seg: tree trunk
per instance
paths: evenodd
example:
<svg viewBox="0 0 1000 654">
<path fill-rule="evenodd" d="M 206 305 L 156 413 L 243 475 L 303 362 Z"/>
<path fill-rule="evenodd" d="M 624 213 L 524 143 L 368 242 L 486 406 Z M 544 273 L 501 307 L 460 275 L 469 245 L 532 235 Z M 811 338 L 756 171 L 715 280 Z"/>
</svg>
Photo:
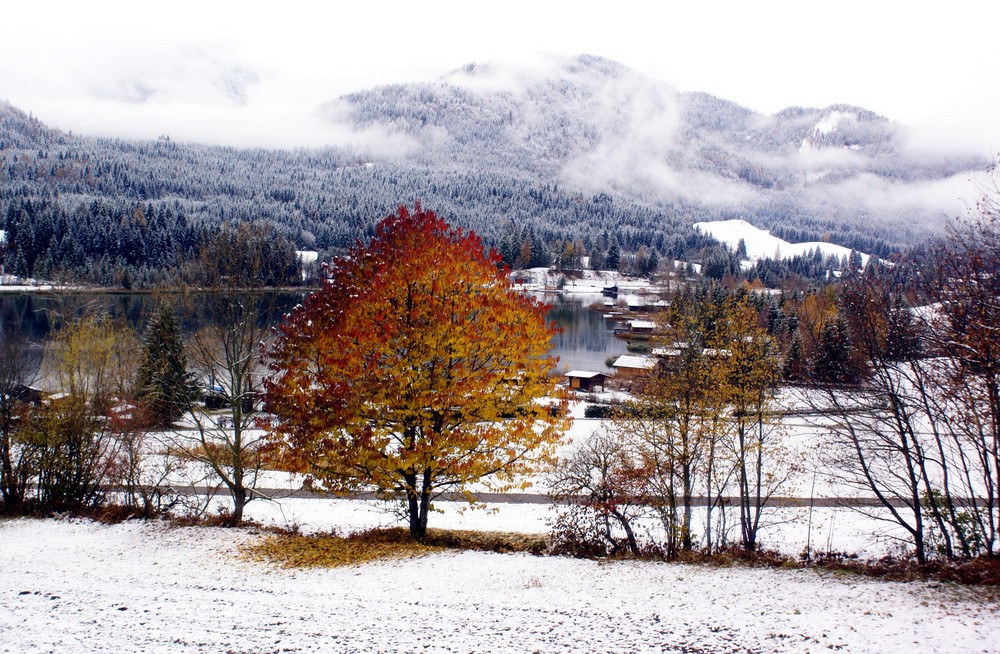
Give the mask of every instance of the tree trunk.
<svg viewBox="0 0 1000 654">
<path fill-rule="evenodd" d="M 427 527 L 432 486 L 432 471 L 426 468 L 421 476 L 419 490 L 416 485 L 418 480 L 416 472 L 405 475 L 410 535 L 414 540 L 422 542 L 426 537 Z"/>
<path fill-rule="evenodd" d="M 247 494 L 247 490 L 240 485 L 231 488 L 231 492 L 234 504 L 234 508 L 231 518 L 231 522 L 235 527 L 242 523 L 245 505 L 248 503 Z"/>
</svg>

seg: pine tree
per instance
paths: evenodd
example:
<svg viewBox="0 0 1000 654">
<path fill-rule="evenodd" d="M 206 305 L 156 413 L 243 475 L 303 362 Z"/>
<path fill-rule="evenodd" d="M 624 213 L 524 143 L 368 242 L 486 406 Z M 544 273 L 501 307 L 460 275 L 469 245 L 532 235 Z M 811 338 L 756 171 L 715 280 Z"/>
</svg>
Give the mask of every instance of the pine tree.
<svg viewBox="0 0 1000 654">
<path fill-rule="evenodd" d="M 618 270 L 620 266 L 620 250 L 617 241 L 613 241 L 609 249 L 605 262 L 606 268 L 610 270 Z"/>
<path fill-rule="evenodd" d="M 175 314 L 172 308 L 164 306 L 159 309 L 146 335 L 143 360 L 138 371 L 137 388 L 139 399 L 147 408 L 152 419 L 158 426 L 166 426 L 177 420 L 193 401 L 195 391 L 192 376 L 187 370 L 187 362 Z"/>
<path fill-rule="evenodd" d="M 793 336 L 783 367 L 783 376 L 786 381 L 796 382 L 805 380 L 807 376 L 804 350 L 801 338 L 797 332 Z"/>
<path fill-rule="evenodd" d="M 841 315 L 834 320 L 827 320 L 821 332 L 816 353 L 812 366 L 812 375 L 814 380 L 823 383 L 836 383 L 855 384 L 860 380 L 861 372 L 856 362 L 852 360 L 850 336 L 846 322 Z"/>
</svg>

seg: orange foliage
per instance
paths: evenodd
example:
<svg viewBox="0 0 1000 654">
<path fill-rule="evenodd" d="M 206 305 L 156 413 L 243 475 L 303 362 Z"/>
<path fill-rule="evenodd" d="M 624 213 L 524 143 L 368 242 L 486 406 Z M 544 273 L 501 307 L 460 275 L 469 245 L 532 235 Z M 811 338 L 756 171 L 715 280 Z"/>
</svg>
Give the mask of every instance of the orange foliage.
<svg viewBox="0 0 1000 654">
<path fill-rule="evenodd" d="M 429 501 L 444 491 L 468 492 L 469 483 L 490 479 L 492 488 L 507 488 L 514 478 L 550 455 L 566 424 L 562 412 L 550 411 L 541 398 L 558 398 L 554 379 L 548 374 L 556 361 L 547 355 L 556 326 L 545 322 L 543 304 L 514 290 L 496 252 L 486 253 L 478 236 L 456 229 L 418 205 L 412 214 L 405 207 L 380 223 L 369 246 L 356 245 L 348 255 L 329 265 L 331 280 L 288 317 L 270 354 L 276 377 L 268 386 L 268 407 L 277 417 L 270 437 L 298 467 L 332 490 L 374 489 L 402 495 L 409 503 L 411 534 L 423 537 Z"/>
</svg>

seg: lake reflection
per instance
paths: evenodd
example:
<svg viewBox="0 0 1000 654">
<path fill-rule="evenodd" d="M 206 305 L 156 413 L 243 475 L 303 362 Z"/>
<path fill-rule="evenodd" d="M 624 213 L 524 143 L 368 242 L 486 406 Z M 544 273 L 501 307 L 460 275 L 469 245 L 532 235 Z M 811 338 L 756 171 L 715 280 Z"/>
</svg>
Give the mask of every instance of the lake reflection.
<svg viewBox="0 0 1000 654">
<path fill-rule="evenodd" d="M 600 295 L 586 294 L 565 295 L 561 294 L 538 294 L 538 298 L 551 306 L 547 318 L 555 321 L 563 330 L 553 338 L 552 354 L 560 358 L 558 366 L 560 370 L 578 370 L 605 371 L 609 369 L 605 363 L 608 358 L 626 353 L 626 342 L 613 336 L 613 322 L 602 313 L 589 307 L 603 304 L 603 299 Z"/>
<path fill-rule="evenodd" d="M 64 315 L 79 315 L 87 311 L 99 312 L 126 323 L 140 331 L 144 330 L 153 312 L 155 304 L 152 295 L 139 293 L 76 293 L 59 295 L 15 293 L 0 295 L 0 336 L 14 330 L 26 332 L 33 341 L 40 342 L 45 340 Z M 593 304 L 603 304 L 603 297 L 596 295 L 538 294 L 538 299 L 551 306 L 547 316 L 549 320 L 554 320 L 563 330 L 553 338 L 552 354 L 559 357 L 559 370 L 582 369 L 596 371 L 606 371 L 605 359 L 627 352 L 625 341 L 613 337 L 613 325 L 601 312 L 588 308 Z M 191 331 L 211 318 L 203 305 L 199 305 L 196 294 L 188 298 L 191 309 L 179 312 L 184 318 L 185 331 Z M 276 323 L 282 314 L 301 301 L 303 293 L 279 293 L 279 311 L 263 318 L 263 322 Z M 166 298 L 179 303 L 180 297 L 167 295 Z"/>
</svg>

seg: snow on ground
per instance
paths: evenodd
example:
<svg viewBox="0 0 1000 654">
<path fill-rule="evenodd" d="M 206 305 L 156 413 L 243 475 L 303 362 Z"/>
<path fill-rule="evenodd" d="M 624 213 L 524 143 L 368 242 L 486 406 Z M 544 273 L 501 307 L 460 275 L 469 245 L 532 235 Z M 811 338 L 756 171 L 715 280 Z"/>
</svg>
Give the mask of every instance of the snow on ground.
<svg viewBox="0 0 1000 654">
<path fill-rule="evenodd" d="M 55 290 L 65 290 L 70 287 L 58 287 L 51 284 L 28 284 L 20 283 L 16 277 L 12 276 L 3 276 L 11 281 L 0 280 L 0 293 L 14 293 L 37 292 L 47 292 Z"/>
<path fill-rule="evenodd" d="M 309 250 L 297 250 L 296 254 L 299 258 L 302 264 L 307 264 L 315 262 L 318 260 L 319 254 L 317 251 Z"/>
<path fill-rule="evenodd" d="M 904 545 L 909 540 L 884 509 L 831 506 L 832 498 L 872 498 L 871 494 L 839 482 L 823 465 L 825 438 L 816 419 L 791 415 L 784 420 L 784 444 L 801 462 L 801 469 L 776 492 L 776 498 L 799 498 L 789 505 L 766 508 L 760 537 L 763 547 L 796 557 L 808 548 L 815 552 L 845 552 L 866 559 L 904 553 Z M 381 502 L 325 498 L 321 499 L 291 497 L 304 486 L 305 476 L 275 471 L 261 471 L 256 487 L 267 490 L 268 500 L 253 501 L 247 507 L 247 517 L 266 525 L 300 529 L 306 533 L 327 532 L 349 533 L 376 527 L 403 525 L 391 506 Z M 466 502 L 437 501 L 430 521 L 432 527 L 536 533 L 547 533 L 555 514 L 544 497 L 549 487 L 544 473 L 525 476 L 520 481 L 530 482 L 523 497 L 518 490 L 509 495 L 511 501 L 470 508 Z M 572 423 L 555 455 L 564 458 L 594 433 L 607 428 L 609 421 L 585 417 L 586 401 L 571 402 Z M 713 531 L 717 535 L 726 529 L 730 543 L 739 540 L 738 506 L 729 506 L 724 517 L 720 509 L 714 510 Z M 176 485 L 201 484 L 207 473 L 192 465 L 178 469 L 173 478 Z M 787 390 L 779 397 L 779 405 L 787 409 L 806 408 L 797 390 Z M 662 541 L 662 529 L 653 518 L 640 523 L 640 532 L 656 542 Z M 697 537 L 706 533 L 704 506 L 695 506 L 693 528 Z M 629 397 L 619 391 L 586 394 L 587 400 L 613 401 Z M 229 495 L 221 488 L 215 499 L 213 509 L 231 509 Z M 484 483 L 469 485 L 473 493 L 493 493 L 495 489 Z M 818 500 L 810 511 L 811 498 Z"/>
<path fill-rule="evenodd" d="M 797 255 L 804 255 L 818 247 L 824 257 L 832 254 L 840 258 L 850 255 L 850 248 L 825 242 L 815 242 L 791 243 L 772 235 L 768 231 L 758 228 L 743 220 L 728 220 L 694 223 L 695 228 L 711 236 L 735 250 L 742 238 L 746 246 L 747 256 L 752 262 L 766 258 L 790 258 Z M 869 258 L 867 254 L 861 254 L 862 265 L 866 265 Z"/>
<path fill-rule="evenodd" d="M 617 286 L 621 290 L 632 290 L 636 291 L 653 290 L 653 286 L 649 279 L 629 276 L 616 271 L 600 271 L 588 270 L 576 271 L 573 277 L 568 277 L 562 273 L 550 268 L 540 267 L 513 271 L 511 275 L 518 288 L 533 292 L 553 291 L 558 290 L 570 294 L 600 294 L 605 287 Z"/>
<path fill-rule="evenodd" d="M 812 508 L 805 504 L 801 506 L 771 508 L 765 512 L 760 533 L 761 547 L 790 556 L 798 556 L 808 548 L 814 555 L 825 553 L 849 553 L 863 560 L 902 553 L 906 535 L 902 529 L 887 522 L 888 511 L 868 508 L 865 512 L 837 507 L 819 506 Z M 394 511 L 395 506 L 383 502 L 340 499 L 283 498 L 277 501 L 254 501 L 247 506 L 245 516 L 261 524 L 299 530 L 304 533 L 353 533 L 379 527 L 405 526 Z M 535 534 L 549 533 L 557 509 L 550 503 L 507 502 L 486 504 L 473 508 L 463 502 L 438 501 L 428 523 L 433 528 L 485 531 L 507 531 Z M 653 542 L 662 542 L 664 538 L 662 527 L 653 515 L 635 522 L 638 537 Z M 725 528 L 728 543 L 739 542 L 739 507 L 731 506 L 726 509 Z M 692 527 L 697 538 L 705 533 L 705 507 L 697 506 L 693 513 Z M 718 537 L 722 510 L 716 507 L 713 514 L 713 529 Z M 216 506 L 227 506 L 228 502 L 221 500 Z"/>
<path fill-rule="evenodd" d="M 283 570 L 239 559 L 238 547 L 259 537 L 247 531 L 216 528 L 175 528 L 139 522 L 105 526 L 87 522 L 28 519 L 0 521 L 0 651 L 7 652 L 486 652 L 913 652 L 997 652 L 998 603 L 977 598 L 976 590 L 931 583 L 889 583 L 813 571 L 722 568 L 649 562 L 601 562 L 563 558 L 449 552 L 406 561 L 391 561 L 339 569 Z"/>
</svg>

